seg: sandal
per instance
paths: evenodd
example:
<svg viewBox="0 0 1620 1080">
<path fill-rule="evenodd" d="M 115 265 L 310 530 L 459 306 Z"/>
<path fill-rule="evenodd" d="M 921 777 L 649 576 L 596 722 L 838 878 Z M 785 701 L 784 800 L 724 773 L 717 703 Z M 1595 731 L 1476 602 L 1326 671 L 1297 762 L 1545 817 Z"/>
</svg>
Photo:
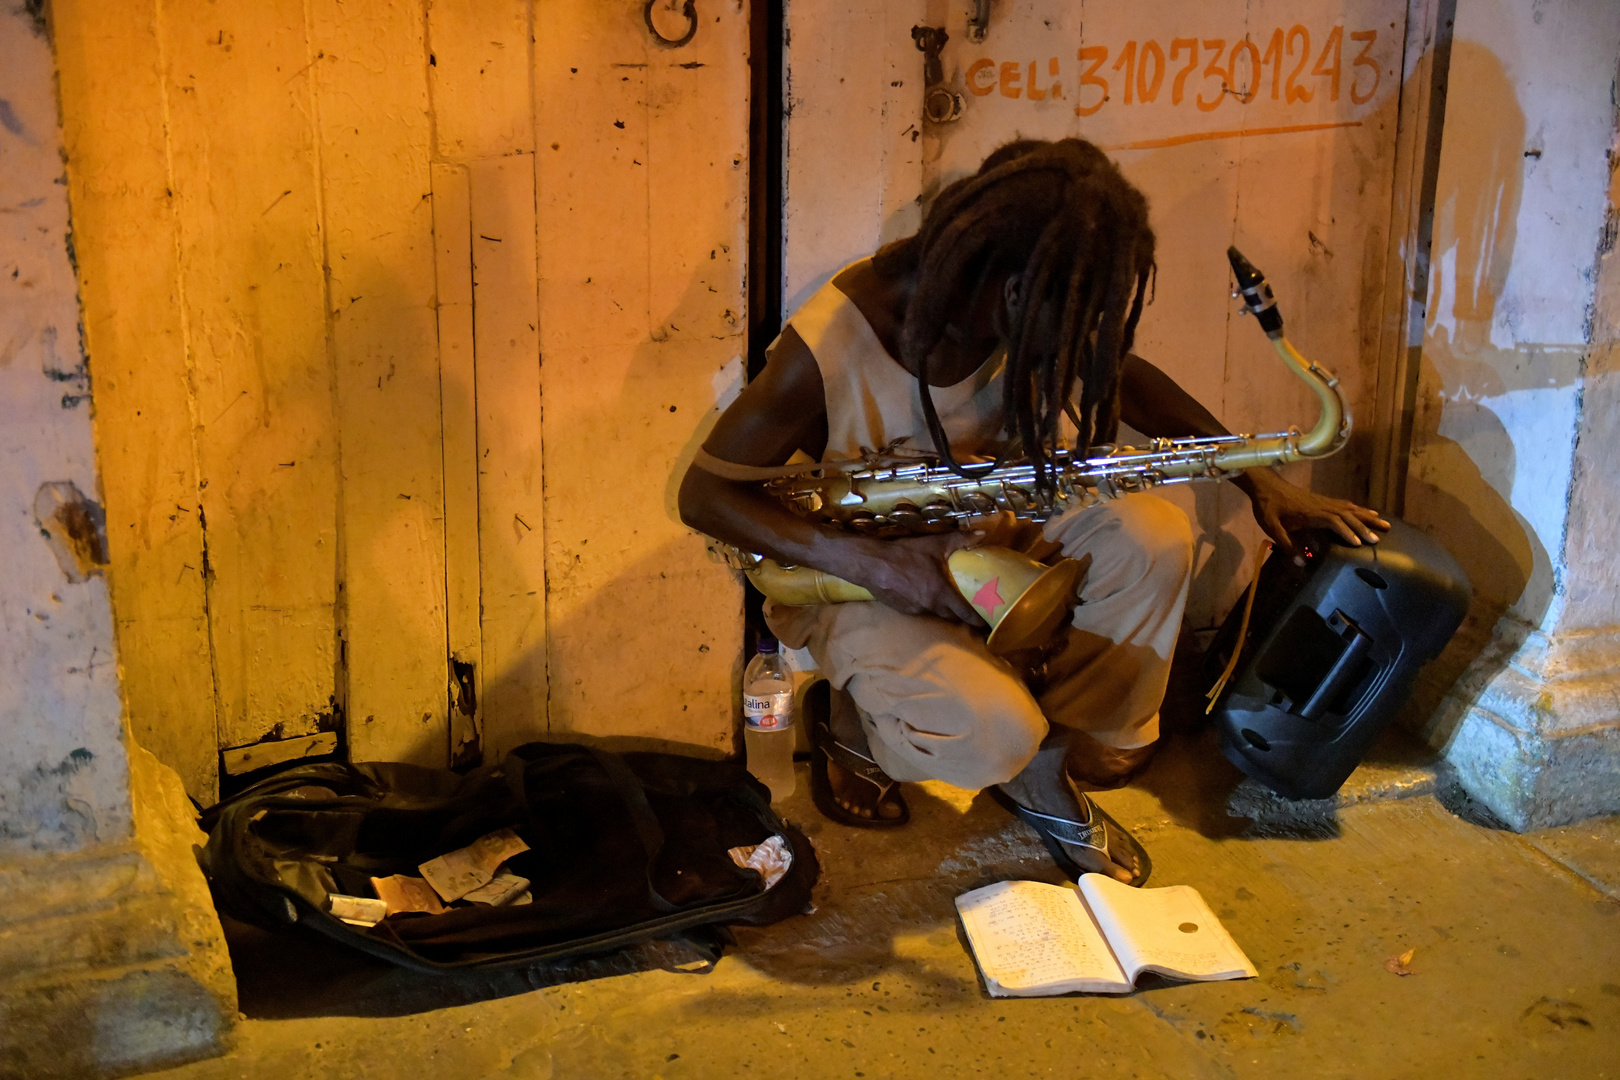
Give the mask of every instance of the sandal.
<svg viewBox="0 0 1620 1080">
<path fill-rule="evenodd" d="M 1073 791 L 1087 811 L 1087 821 L 1079 822 L 1031 810 L 1016 802 L 997 787 L 990 790 L 993 798 L 1039 834 L 1058 867 L 1073 880 L 1078 881 L 1081 875 L 1092 872 L 1080 866 L 1061 845 L 1087 848 L 1097 851 L 1110 858 L 1110 845 L 1114 844 L 1135 859 L 1137 872 L 1127 884 L 1133 887 L 1142 887 L 1152 871 L 1152 861 L 1138 841 L 1083 791 Z"/>
<path fill-rule="evenodd" d="M 838 823 L 856 828 L 883 829 L 899 827 L 909 822 L 909 809 L 899 791 L 899 783 L 890 778 L 872 758 L 838 741 L 825 721 L 817 721 L 811 728 L 812 753 L 811 770 L 811 790 L 814 803 L 823 815 Z M 878 788 L 873 817 L 863 817 L 842 807 L 834 795 L 828 770 L 828 761 L 833 761 L 850 774 Z M 899 806 L 900 814 L 893 818 L 877 817 L 876 810 L 893 792 L 891 802 Z"/>
</svg>

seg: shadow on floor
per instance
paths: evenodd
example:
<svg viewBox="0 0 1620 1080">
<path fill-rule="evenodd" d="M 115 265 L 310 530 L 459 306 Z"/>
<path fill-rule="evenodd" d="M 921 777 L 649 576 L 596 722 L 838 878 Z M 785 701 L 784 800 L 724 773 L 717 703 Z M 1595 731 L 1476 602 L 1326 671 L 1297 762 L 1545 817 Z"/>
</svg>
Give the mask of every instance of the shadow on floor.
<svg viewBox="0 0 1620 1080">
<path fill-rule="evenodd" d="M 708 969 L 706 954 L 681 940 L 651 942 L 613 955 L 506 971 L 471 971 L 431 975 L 404 969 L 295 928 L 272 932 L 221 916 L 237 982 L 240 1012 L 252 1020 L 280 1020 L 321 1016 L 378 1017 L 401 1016 L 523 994 L 541 987 L 660 969 L 701 974 Z"/>
<path fill-rule="evenodd" d="M 1147 769 L 1134 781 L 1135 785 L 1155 795 L 1175 824 L 1191 829 L 1207 839 L 1219 839 L 1244 835 L 1251 823 L 1246 819 L 1228 814 L 1229 799 L 1244 776 L 1221 756 L 1217 733 L 1207 724 L 1194 729 L 1164 735 L 1160 749 Z"/>
<path fill-rule="evenodd" d="M 1184 635 L 1173 660 L 1166 695 L 1160 711 L 1161 747 L 1145 772 L 1134 783 L 1157 797 L 1174 822 L 1212 840 L 1243 835 L 1248 823 L 1227 813 L 1228 800 L 1244 776 L 1221 756 L 1217 734 L 1205 712 L 1207 680 L 1203 670 L 1203 655 L 1194 648 L 1190 635 Z"/>
</svg>

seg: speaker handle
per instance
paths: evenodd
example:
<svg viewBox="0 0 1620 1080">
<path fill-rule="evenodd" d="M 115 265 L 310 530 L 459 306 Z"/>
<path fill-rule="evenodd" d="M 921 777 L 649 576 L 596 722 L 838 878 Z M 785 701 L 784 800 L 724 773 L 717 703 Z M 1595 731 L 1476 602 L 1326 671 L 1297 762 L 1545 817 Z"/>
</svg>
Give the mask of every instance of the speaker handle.
<svg viewBox="0 0 1620 1080">
<path fill-rule="evenodd" d="M 1297 711 L 1297 715 L 1308 720 L 1316 720 L 1325 709 L 1328 702 L 1343 689 L 1355 673 L 1358 663 L 1367 653 L 1373 640 L 1340 610 L 1336 614 L 1353 632 L 1354 636 L 1307 702 Z"/>
</svg>

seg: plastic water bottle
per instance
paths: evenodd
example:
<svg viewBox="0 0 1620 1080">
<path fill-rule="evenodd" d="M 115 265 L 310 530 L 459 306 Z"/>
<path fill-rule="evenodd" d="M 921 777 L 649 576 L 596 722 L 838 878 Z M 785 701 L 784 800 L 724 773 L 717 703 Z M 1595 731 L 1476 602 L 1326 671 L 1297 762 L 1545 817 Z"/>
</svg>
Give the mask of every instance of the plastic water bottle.
<svg viewBox="0 0 1620 1080">
<path fill-rule="evenodd" d="M 791 795 L 795 788 L 792 756 L 795 744 L 793 687 L 792 676 L 779 652 L 777 640 L 762 636 L 757 644 L 757 654 L 746 667 L 743 683 L 746 764 L 749 771 L 770 789 L 773 803 Z"/>
</svg>

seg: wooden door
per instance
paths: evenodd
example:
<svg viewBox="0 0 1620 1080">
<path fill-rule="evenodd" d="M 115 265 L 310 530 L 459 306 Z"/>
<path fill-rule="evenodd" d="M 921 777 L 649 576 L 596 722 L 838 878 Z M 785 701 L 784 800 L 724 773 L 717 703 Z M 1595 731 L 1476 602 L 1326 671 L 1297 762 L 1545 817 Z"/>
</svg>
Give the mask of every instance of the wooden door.
<svg viewBox="0 0 1620 1080">
<path fill-rule="evenodd" d="M 686 46 L 655 40 L 639 0 L 308 0 L 220 0 L 205 9 L 143 0 L 60 0 L 53 9 L 112 562 L 110 574 L 132 731 L 206 801 L 217 791 L 219 767 L 238 772 L 291 756 L 338 752 L 355 759 L 461 764 L 538 737 L 629 737 L 717 753 L 731 748 L 740 640 L 740 587 L 674 517 L 671 481 L 711 420 L 725 373 L 741 368 L 747 160 L 747 13 L 740 4 L 709 13 Z M 652 20 L 681 38 L 681 5 L 661 2 Z"/>
</svg>

